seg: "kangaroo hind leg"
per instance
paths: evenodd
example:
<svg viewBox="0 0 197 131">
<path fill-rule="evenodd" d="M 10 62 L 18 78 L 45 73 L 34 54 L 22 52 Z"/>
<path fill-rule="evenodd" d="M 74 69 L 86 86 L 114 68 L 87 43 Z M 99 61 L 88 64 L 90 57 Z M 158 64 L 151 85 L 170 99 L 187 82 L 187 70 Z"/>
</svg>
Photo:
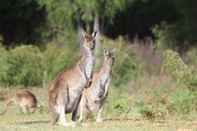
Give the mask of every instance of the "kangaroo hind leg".
<svg viewBox="0 0 197 131">
<path fill-rule="evenodd" d="M 52 117 L 51 121 L 51 125 L 55 125 L 56 123 L 59 119 L 59 114 L 57 112 L 53 111 L 52 113 L 51 111 L 51 117 Z"/>
<path fill-rule="evenodd" d="M 103 122 L 103 119 L 101 115 L 102 115 L 103 107 L 101 107 L 97 113 L 96 122 L 101 123 L 99 122 Z"/>
</svg>

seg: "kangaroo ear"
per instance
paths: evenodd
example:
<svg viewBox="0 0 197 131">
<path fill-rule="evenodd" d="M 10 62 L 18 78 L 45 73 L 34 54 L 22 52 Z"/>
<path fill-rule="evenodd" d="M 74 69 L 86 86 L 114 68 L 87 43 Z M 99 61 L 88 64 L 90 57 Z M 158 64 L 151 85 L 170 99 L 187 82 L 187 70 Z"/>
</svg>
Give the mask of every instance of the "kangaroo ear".
<svg viewBox="0 0 197 131">
<path fill-rule="evenodd" d="M 92 37 L 95 38 L 97 34 L 97 31 L 95 31 L 92 33 Z"/>
<path fill-rule="evenodd" d="M 84 38 L 88 35 L 87 34 L 83 29 L 81 32 L 82 36 L 82 38 Z"/>
<path fill-rule="evenodd" d="M 87 37 L 87 34 L 85 30 L 81 29 L 80 32 L 80 45 L 84 45 L 83 44 Z"/>
<path fill-rule="evenodd" d="M 105 47 L 104 50 L 104 55 L 108 55 L 108 51 Z"/>
</svg>

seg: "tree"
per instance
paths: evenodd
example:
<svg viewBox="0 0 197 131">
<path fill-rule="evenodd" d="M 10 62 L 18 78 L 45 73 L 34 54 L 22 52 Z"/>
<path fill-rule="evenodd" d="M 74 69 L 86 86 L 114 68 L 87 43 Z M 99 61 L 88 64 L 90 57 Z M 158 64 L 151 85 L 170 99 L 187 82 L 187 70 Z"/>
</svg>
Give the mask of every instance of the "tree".
<svg viewBox="0 0 197 131">
<path fill-rule="evenodd" d="M 48 20 L 50 25 L 54 25 L 51 27 L 61 30 L 61 28 L 76 27 L 77 24 L 85 25 L 84 27 L 88 30 L 93 30 L 90 28 L 93 23 L 97 26 L 93 26 L 99 30 L 100 28 L 98 26 L 102 25 L 107 21 L 111 21 L 115 13 L 119 10 L 121 10 L 125 8 L 127 4 L 131 2 L 133 0 L 109 0 L 111 1 L 105 0 L 56 0 L 39 0 L 41 4 L 42 5 L 46 5 L 46 8 L 48 12 Z"/>
<path fill-rule="evenodd" d="M 197 1 L 195 0 L 186 0 L 188 1 L 182 0 L 174 0 L 174 3 L 178 12 L 182 15 L 181 16 L 177 23 L 177 29 L 178 29 L 180 33 L 179 34 L 179 39 L 183 41 L 183 40 L 187 40 L 195 42 L 196 40 L 197 42 L 197 17 L 196 13 L 197 11 L 196 4 L 197 6 Z"/>
<path fill-rule="evenodd" d="M 85 23 L 87 29 L 91 27 L 89 26 L 93 23 L 95 24 L 94 28 L 98 28 L 96 29 L 99 30 L 101 29 L 102 32 L 102 28 L 105 22 L 112 22 L 112 18 L 113 18 L 117 11 L 120 11 L 124 9 L 132 0 L 109 0 L 111 1 L 105 0 L 86 0 L 82 1 L 80 0 L 76 0 L 75 3 L 80 12 L 80 14 L 82 14 L 81 18 Z"/>
<path fill-rule="evenodd" d="M 44 6 L 40 6 L 37 2 L 36 0 L 1 0 L 0 3 L 0 34 L 2 35 L 3 39 L 3 43 L 7 45 L 7 46 L 11 46 L 11 44 L 16 42 L 21 43 L 32 43 L 38 40 L 40 31 L 39 33 L 37 30 L 45 21 L 45 10 Z"/>
</svg>

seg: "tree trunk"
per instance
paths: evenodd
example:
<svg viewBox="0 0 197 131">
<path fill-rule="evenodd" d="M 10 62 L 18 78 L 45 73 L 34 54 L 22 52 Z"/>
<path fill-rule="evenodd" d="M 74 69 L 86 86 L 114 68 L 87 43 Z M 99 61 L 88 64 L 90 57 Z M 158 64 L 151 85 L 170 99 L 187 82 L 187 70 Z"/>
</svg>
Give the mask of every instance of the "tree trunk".
<svg viewBox="0 0 197 131">
<path fill-rule="evenodd" d="M 80 45 L 81 48 L 82 36 L 83 31 L 84 32 L 81 21 L 81 17 L 80 10 L 77 10 L 76 14 L 77 16 L 77 26 L 78 38 Z"/>
<path fill-rule="evenodd" d="M 91 23 L 90 22 L 86 22 L 86 31 L 89 35 L 91 32 L 92 27 L 91 29 Z"/>
<path fill-rule="evenodd" d="M 96 53 L 95 51 L 96 55 L 99 55 L 99 52 L 101 48 L 100 37 L 101 39 L 100 28 L 99 16 L 97 13 L 94 18 L 94 20 L 93 31 L 97 32 L 96 38 L 95 42 L 96 40 Z"/>
</svg>

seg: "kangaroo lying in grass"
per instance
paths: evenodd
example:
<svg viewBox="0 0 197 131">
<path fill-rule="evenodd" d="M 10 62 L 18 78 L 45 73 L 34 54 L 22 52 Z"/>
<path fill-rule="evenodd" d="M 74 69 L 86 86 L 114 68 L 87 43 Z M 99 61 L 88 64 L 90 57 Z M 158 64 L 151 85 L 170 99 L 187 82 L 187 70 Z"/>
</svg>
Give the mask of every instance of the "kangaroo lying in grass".
<svg viewBox="0 0 197 131">
<path fill-rule="evenodd" d="M 96 33 L 93 33 L 92 36 L 85 33 L 83 35 L 82 42 L 82 46 L 81 48 L 82 52 L 82 56 L 75 66 L 60 73 L 50 85 L 49 88 L 48 92 L 49 100 L 48 98 L 49 109 L 51 113 L 52 117 L 52 124 L 55 124 L 59 119 L 59 124 L 65 126 L 75 126 L 77 117 L 77 111 L 82 92 L 91 79 L 92 77 L 93 70 L 95 61 L 94 51 L 95 47 L 95 41 Z M 72 121 L 74 122 L 68 123 L 66 120 L 65 112 L 66 113 L 72 113 Z"/>
<path fill-rule="evenodd" d="M 104 50 L 104 61 L 102 66 L 100 70 L 97 72 L 93 74 L 92 82 L 90 86 L 86 88 L 85 89 L 83 92 L 78 112 L 80 113 L 79 121 L 83 122 L 82 121 L 87 118 L 88 115 L 92 113 L 97 113 L 96 122 L 102 122 L 102 119 L 101 114 L 103 109 L 103 105 L 107 96 L 108 92 L 108 88 L 111 80 L 111 76 L 112 66 L 114 62 L 114 57 L 113 52 L 108 50 Z"/>
<path fill-rule="evenodd" d="M 19 106 L 20 106 L 21 110 L 22 108 L 23 113 L 26 113 L 31 112 L 31 113 L 35 112 L 35 111 L 37 107 L 37 100 L 34 94 L 31 92 L 27 90 L 20 90 L 18 91 L 14 94 L 6 97 L 4 98 L 5 104 L 6 107 L 4 111 L 0 113 L 0 115 L 2 115 L 6 113 L 10 105 L 13 103 Z"/>
</svg>

